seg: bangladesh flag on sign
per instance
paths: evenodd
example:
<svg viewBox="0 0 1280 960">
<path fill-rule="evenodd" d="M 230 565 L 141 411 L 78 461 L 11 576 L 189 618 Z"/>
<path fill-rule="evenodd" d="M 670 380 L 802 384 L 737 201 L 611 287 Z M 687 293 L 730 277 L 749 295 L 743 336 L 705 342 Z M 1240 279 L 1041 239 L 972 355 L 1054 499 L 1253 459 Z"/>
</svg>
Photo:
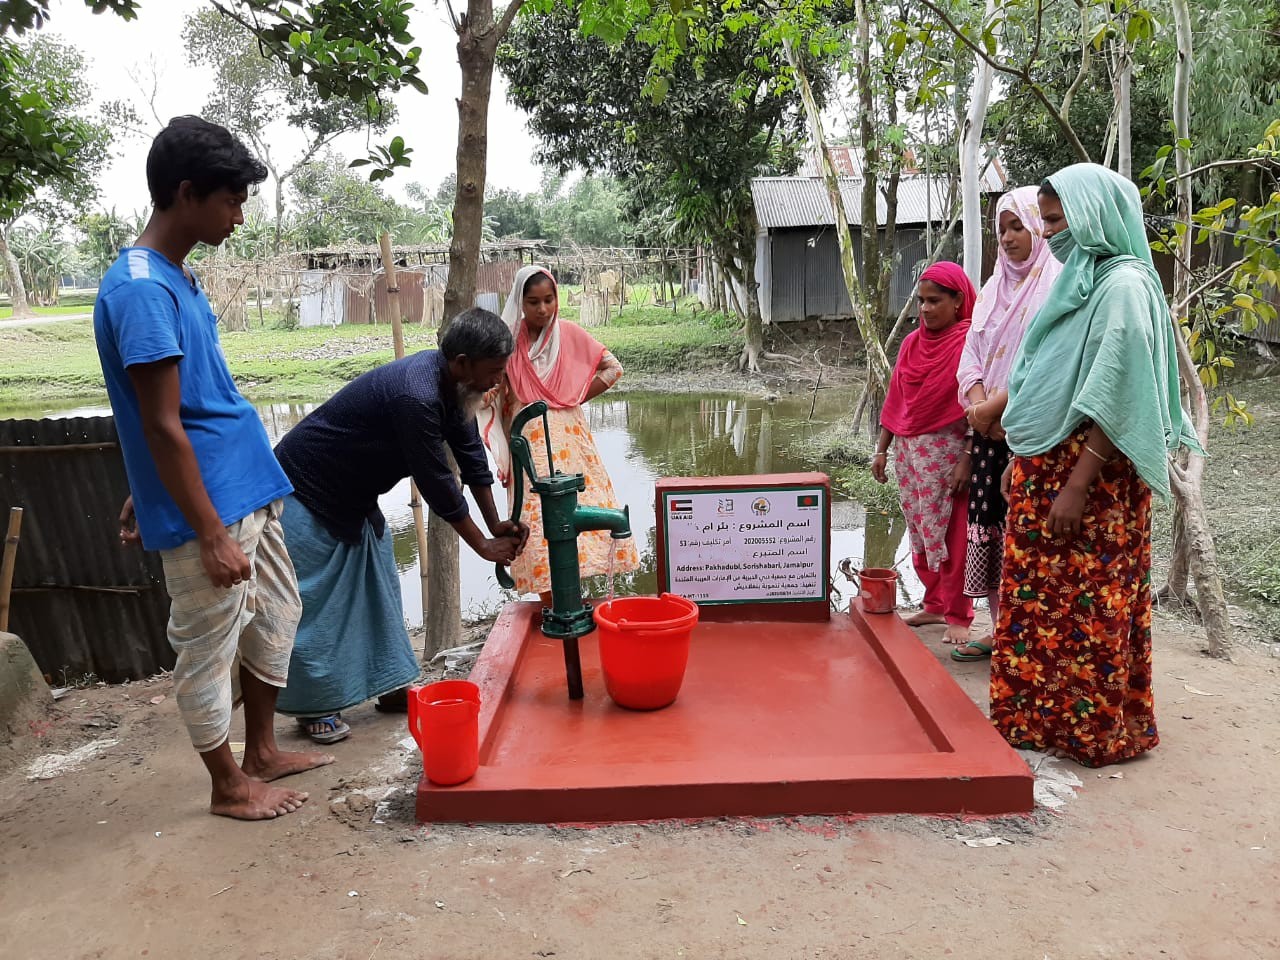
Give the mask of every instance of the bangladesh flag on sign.
<svg viewBox="0 0 1280 960">
<path fill-rule="evenodd" d="M 819 496 L 816 494 L 802 494 L 797 496 L 797 507 L 819 507 Z"/>
<path fill-rule="evenodd" d="M 687 499 L 672 499 L 670 502 L 670 511 L 673 513 L 692 511 L 692 501 Z"/>
</svg>

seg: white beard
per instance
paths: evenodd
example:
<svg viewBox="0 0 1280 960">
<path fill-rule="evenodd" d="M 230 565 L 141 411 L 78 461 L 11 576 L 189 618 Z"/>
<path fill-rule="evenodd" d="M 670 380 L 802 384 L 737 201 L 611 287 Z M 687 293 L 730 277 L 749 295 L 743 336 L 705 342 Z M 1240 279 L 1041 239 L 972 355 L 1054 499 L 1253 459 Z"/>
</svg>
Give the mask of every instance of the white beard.
<svg viewBox="0 0 1280 960">
<path fill-rule="evenodd" d="M 483 402 L 485 393 L 473 387 L 459 383 L 456 386 L 456 401 L 464 419 L 474 418 Z"/>
</svg>

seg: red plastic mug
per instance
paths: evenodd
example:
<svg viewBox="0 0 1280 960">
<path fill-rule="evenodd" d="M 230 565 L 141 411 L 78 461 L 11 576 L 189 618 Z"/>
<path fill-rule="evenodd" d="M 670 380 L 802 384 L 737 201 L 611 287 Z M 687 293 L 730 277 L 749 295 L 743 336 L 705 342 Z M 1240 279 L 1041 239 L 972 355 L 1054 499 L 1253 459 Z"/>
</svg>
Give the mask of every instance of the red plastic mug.
<svg viewBox="0 0 1280 960">
<path fill-rule="evenodd" d="M 460 784 L 470 779 L 478 768 L 478 715 L 480 703 L 479 689 L 473 682 L 461 680 L 448 680 L 410 689 L 408 697 L 410 731 L 422 754 L 425 776 L 433 783 L 443 786 Z"/>
</svg>

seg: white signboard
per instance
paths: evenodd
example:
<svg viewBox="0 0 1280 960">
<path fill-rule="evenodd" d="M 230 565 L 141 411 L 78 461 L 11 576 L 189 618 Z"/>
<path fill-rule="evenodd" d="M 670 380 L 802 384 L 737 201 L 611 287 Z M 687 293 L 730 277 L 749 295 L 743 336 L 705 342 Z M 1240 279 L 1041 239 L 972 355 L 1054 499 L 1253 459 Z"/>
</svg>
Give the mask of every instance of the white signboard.
<svg viewBox="0 0 1280 960">
<path fill-rule="evenodd" d="M 827 549 L 825 488 L 816 486 L 733 490 L 719 489 L 702 492 L 663 492 L 662 514 L 669 591 L 701 603 L 827 601 L 826 564 Z"/>
</svg>

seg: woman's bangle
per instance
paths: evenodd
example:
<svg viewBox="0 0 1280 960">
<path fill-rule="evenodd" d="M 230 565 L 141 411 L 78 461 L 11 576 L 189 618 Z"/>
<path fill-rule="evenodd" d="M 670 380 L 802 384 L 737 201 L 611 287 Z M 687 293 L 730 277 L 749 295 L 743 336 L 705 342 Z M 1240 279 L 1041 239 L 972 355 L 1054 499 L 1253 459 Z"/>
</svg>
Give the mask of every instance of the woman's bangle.
<svg viewBox="0 0 1280 960">
<path fill-rule="evenodd" d="M 883 457 L 887 457 L 887 451 L 879 451 L 878 449 L 875 453 L 873 458 Z"/>
<path fill-rule="evenodd" d="M 1110 462 L 1110 457 L 1104 456 L 1086 443 L 1083 448 L 1104 464 Z"/>
</svg>

